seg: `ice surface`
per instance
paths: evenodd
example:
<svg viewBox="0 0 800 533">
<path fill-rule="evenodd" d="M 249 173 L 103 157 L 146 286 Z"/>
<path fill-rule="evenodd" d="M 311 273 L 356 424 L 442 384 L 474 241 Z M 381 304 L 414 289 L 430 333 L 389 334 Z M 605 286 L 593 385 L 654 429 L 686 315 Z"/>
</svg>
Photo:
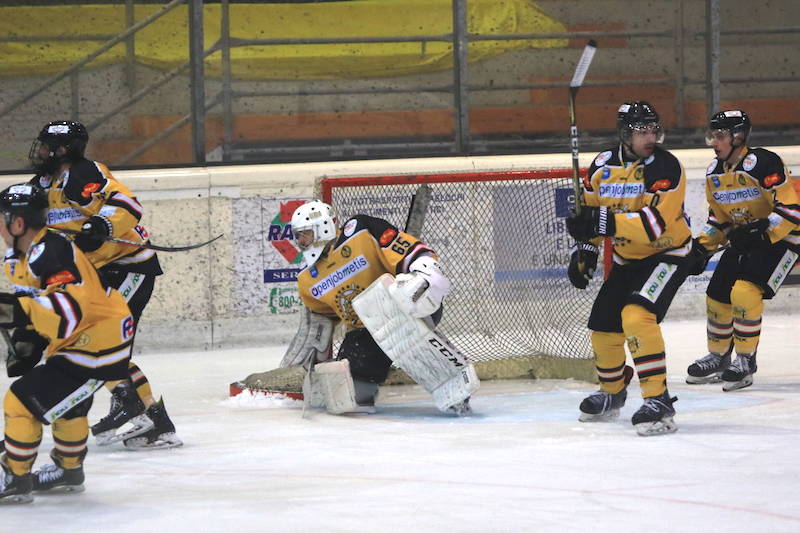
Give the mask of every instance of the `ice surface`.
<svg viewBox="0 0 800 533">
<path fill-rule="evenodd" d="M 161 395 L 186 445 L 175 450 L 129 453 L 120 445 L 98 448 L 92 440 L 86 463 L 86 493 L 74 495 L 37 495 L 33 505 L 0 507 L 1 531 L 313 531 L 521 531 L 554 532 L 800 531 L 800 361 L 797 338 L 797 316 L 765 316 L 758 371 L 752 388 L 724 394 L 718 385 L 689 386 L 684 383 L 686 365 L 705 352 L 705 322 L 668 319 L 665 325 L 670 391 L 681 398 L 676 405 L 677 434 L 642 439 L 630 426 L 630 416 L 640 404 L 636 380 L 619 421 L 607 424 L 578 423 L 577 405 L 596 386 L 578 381 L 521 381 L 486 383 L 473 400 L 474 417 L 459 419 L 440 414 L 417 386 L 384 388 L 376 414 L 337 417 L 315 412 L 309 420 L 301 418 L 301 402 L 255 397 L 228 398 L 228 384 L 251 373 L 277 367 L 284 347 L 139 355 L 135 359 L 151 380 L 156 395 Z M 107 412 L 109 393 L 100 391 L 89 418 L 93 423 Z M 47 461 L 52 442 L 47 428 L 37 465 Z"/>
</svg>

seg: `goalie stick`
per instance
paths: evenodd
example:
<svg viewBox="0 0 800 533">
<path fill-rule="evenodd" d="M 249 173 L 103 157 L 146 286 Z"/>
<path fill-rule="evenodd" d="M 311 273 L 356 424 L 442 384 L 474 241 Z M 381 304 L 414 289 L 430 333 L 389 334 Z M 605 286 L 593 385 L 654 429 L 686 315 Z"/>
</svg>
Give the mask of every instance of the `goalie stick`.
<svg viewBox="0 0 800 533">
<path fill-rule="evenodd" d="M 597 47 L 596 41 L 590 39 L 585 47 L 575 70 L 569 89 L 570 144 L 571 148 L 573 173 L 572 178 L 575 197 L 574 210 L 576 215 L 580 214 L 580 210 L 582 203 L 582 190 L 579 175 L 579 156 L 578 133 L 575 107 L 577 94 L 583 83 L 586 74 L 590 66 Z"/>
<path fill-rule="evenodd" d="M 201 243 L 175 247 L 161 246 L 147 242 L 143 243 L 108 236 L 92 235 L 92 237 L 105 241 L 113 242 L 131 245 L 163 252 L 173 252 L 186 251 L 199 248 L 207 245 L 215 241 L 224 236 L 223 233 L 209 240 Z M 48 226 L 47 229 L 53 232 L 58 232 L 70 235 L 86 235 L 82 231 L 76 230 L 57 228 Z"/>
</svg>

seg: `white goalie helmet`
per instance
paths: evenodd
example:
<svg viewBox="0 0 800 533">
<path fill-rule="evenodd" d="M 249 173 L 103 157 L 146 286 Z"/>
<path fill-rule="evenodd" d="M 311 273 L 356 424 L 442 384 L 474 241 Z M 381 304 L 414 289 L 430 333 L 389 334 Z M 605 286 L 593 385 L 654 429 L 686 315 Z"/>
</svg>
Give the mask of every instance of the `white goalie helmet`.
<svg viewBox="0 0 800 533">
<path fill-rule="evenodd" d="M 292 215 L 291 224 L 295 242 L 303 253 L 306 266 L 311 266 L 320 258 L 326 246 L 336 238 L 336 229 L 331 206 L 321 201 L 312 201 L 299 206 Z M 313 238 L 306 240 L 300 239 L 300 232 L 313 229 Z"/>
</svg>

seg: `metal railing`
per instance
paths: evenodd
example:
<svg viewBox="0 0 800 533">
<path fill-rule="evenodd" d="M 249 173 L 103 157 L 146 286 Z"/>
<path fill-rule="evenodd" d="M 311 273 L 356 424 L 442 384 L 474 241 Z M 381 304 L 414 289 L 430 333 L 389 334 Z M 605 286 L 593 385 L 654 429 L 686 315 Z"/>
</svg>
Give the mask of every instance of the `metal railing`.
<svg viewBox="0 0 800 533">
<path fill-rule="evenodd" d="M 59 81 L 69 77 L 71 85 L 71 117 L 79 119 L 79 74 L 90 62 L 120 43 L 126 43 L 126 83 L 130 91 L 130 96 L 87 124 L 90 130 L 123 112 L 170 81 L 187 72 L 190 80 L 190 112 L 138 147 L 118 163 L 128 163 L 186 124 L 190 124 L 193 163 L 203 164 L 206 157 L 205 119 L 208 112 L 221 104 L 223 126 L 222 161 L 231 161 L 237 153 L 246 154 L 257 150 L 251 147 L 235 147 L 233 131 L 233 104 L 237 99 L 254 97 L 395 94 L 426 92 L 452 94 L 454 135 L 450 141 L 418 141 L 382 142 L 378 139 L 355 143 L 349 140 L 336 144 L 319 143 L 305 146 L 264 146 L 258 149 L 263 155 L 282 154 L 338 153 L 345 149 L 354 153 L 375 154 L 425 148 L 457 154 L 467 154 L 477 149 L 491 151 L 493 140 L 481 139 L 478 146 L 470 131 L 469 100 L 472 92 L 547 89 L 565 86 L 562 82 L 471 84 L 466 48 L 470 42 L 552 39 L 647 38 L 670 40 L 676 64 L 674 75 L 667 77 L 626 78 L 625 83 L 640 85 L 662 85 L 675 87 L 674 108 L 678 127 L 685 127 L 686 86 L 704 84 L 708 109 L 719 109 L 721 84 L 744 82 L 798 82 L 800 76 L 773 76 L 760 79 L 720 76 L 721 37 L 729 35 L 759 35 L 800 34 L 800 27 L 787 27 L 721 31 L 719 0 L 706 0 L 706 29 L 701 32 L 688 32 L 683 28 L 684 0 L 675 2 L 675 21 L 671 29 L 647 31 L 575 31 L 560 33 L 495 34 L 489 35 L 470 33 L 467 27 L 466 0 L 452 0 L 453 32 L 444 34 L 385 37 L 357 37 L 290 39 L 244 39 L 231 36 L 229 0 L 221 0 L 221 18 L 220 39 L 207 50 L 203 48 L 204 28 L 202 0 L 172 0 L 156 12 L 135 24 L 132 0 L 125 0 L 126 30 L 118 35 L 84 35 L 59 37 L 60 40 L 104 40 L 102 45 L 81 59 L 0 109 L 0 118 L 20 108 Z M 305 88 L 281 90 L 236 90 L 232 73 L 231 50 L 238 47 L 290 45 L 392 43 L 409 43 L 444 42 L 453 44 L 452 83 L 427 86 L 395 87 L 352 87 L 341 89 L 311 86 Z M 189 60 L 159 77 L 144 87 L 136 89 L 135 56 L 135 34 L 182 4 L 188 5 L 189 27 Z M 687 39 L 704 39 L 706 56 L 706 74 L 704 79 L 686 77 L 684 51 Z M 221 90 L 207 101 L 205 91 L 204 60 L 219 51 L 222 69 Z M 620 81 L 592 80 L 591 75 L 584 85 L 588 87 L 619 86 Z M 4 37 L 0 42 L 43 41 L 45 37 Z"/>
</svg>

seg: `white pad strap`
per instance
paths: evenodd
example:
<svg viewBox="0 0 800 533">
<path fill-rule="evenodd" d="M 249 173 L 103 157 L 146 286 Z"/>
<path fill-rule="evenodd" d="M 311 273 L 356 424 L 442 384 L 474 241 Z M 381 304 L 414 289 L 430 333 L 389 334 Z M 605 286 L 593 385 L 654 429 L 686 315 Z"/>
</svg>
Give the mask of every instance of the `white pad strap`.
<svg viewBox="0 0 800 533">
<path fill-rule="evenodd" d="M 345 360 L 321 363 L 314 366 L 311 379 L 312 387 L 312 399 L 314 395 L 314 391 L 318 391 L 327 411 L 332 414 L 339 414 L 357 412 L 358 408 L 355 398 L 355 389 L 349 366 L 349 361 Z M 314 407 L 314 399 L 311 406 Z"/>
<path fill-rule="evenodd" d="M 282 368 L 293 366 L 303 366 L 307 368 L 310 363 L 324 361 L 331 358 L 331 342 L 335 321 L 321 314 L 310 311 L 305 307 L 301 310 L 300 323 L 298 329 L 279 365 Z"/>
<path fill-rule="evenodd" d="M 472 363 L 442 335 L 428 328 L 422 320 L 410 316 L 402 311 L 395 300 L 390 296 L 389 288 L 395 280 L 390 274 L 384 274 L 353 300 L 353 308 L 376 342 L 392 361 L 432 395 L 437 408 L 444 411 L 468 398 L 478 389 L 480 384 Z"/>
</svg>

